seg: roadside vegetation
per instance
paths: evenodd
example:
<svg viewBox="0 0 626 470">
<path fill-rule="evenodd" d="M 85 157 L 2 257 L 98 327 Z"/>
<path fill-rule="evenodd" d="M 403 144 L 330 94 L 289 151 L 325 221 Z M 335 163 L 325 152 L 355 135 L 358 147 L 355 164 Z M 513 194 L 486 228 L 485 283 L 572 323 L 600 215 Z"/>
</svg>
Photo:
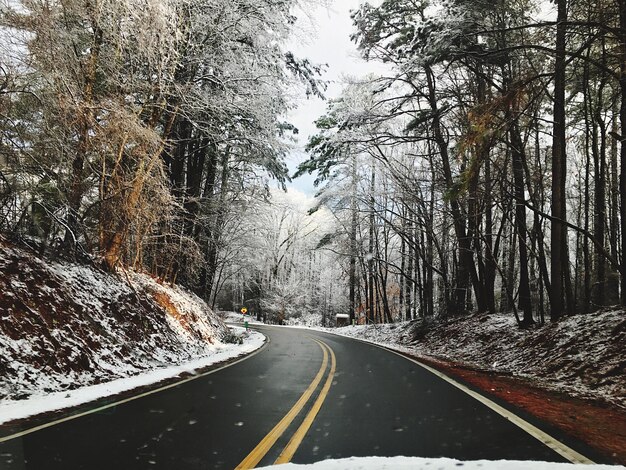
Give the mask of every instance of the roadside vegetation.
<svg viewBox="0 0 626 470">
<path fill-rule="evenodd" d="M 237 311 L 244 305 L 256 317 L 270 323 L 298 322 L 332 327 L 338 312 L 349 316 L 349 324 L 374 325 L 416 321 L 409 335 L 416 342 L 428 326 L 430 353 L 502 371 L 533 372 L 533 377 L 559 376 L 587 395 L 596 388 L 623 405 L 626 279 L 626 0 L 577 1 L 488 0 L 384 0 L 375 6 L 364 3 L 353 14 L 353 39 L 364 60 L 386 64 L 388 74 L 348 79 L 342 95 L 331 99 L 307 145 L 308 157 L 291 176 L 285 162 L 298 130 L 285 119 L 299 95 L 324 96 L 323 67 L 297 56 L 286 46 L 298 15 L 305 16 L 306 3 L 293 0 L 66 0 L 62 1 L 0 0 L 0 175 L 1 347 L 34 359 L 0 363 L 2 375 L 46 390 L 47 385 L 27 378 L 34 366 L 66 381 L 85 370 L 107 370 L 116 360 L 138 368 L 141 353 L 176 361 L 190 352 L 178 338 L 190 334 L 208 345 L 224 331 L 209 309 Z M 314 202 L 281 194 L 290 178 L 308 173 L 315 175 L 318 190 Z M 160 284 L 184 287 L 206 303 L 184 314 Z M 128 337 L 94 341 L 76 332 L 106 324 Z M 159 328 L 173 341 L 141 343 L 136 332 L 146 335 Z M 481 326 L 492 324 L 507 332 L 480 339 Z M 59 337 L 71 331 L 82 343 L 61 343 Z M 5 384 L 6 394 L 17 397 L 24 392 Z M 460 337 L 476 342 L 467 350 L 458 345 Z M 116 285 L 114 296 L 99 289 L 105 284 Z M 462 334 L 449 326 L 457 322 L 467 330 Z M 92 287 L 80 293 L 72 284 Z"/>
<path fill-rule="evenodd" d="M 12 401 L 59 392 L 138 375 L 156 369 L 185 363 L 200 357 L 209 356 L 222 349 L 233 334 L 201 299 L 179 288 L 164 284 L 146 274 L 124 271 L 121 276 L 108 274 L 98 267 L 42 259 L 30 250 L 17 247 L 0 237 L 0 313 L 0 400 L 6 405 Z"/>
</svg>

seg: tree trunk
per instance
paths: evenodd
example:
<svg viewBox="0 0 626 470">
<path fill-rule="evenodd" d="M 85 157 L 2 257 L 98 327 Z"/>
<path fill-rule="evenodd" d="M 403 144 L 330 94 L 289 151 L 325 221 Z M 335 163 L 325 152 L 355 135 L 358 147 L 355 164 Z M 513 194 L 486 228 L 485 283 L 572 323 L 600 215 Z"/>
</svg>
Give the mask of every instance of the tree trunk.
<svg viewBox="0 0 626 470">
<path fill-rule="evenodd" d="M 598 96 L 593 119 L 597 126 L 593 126 L 595 138 L 594 149 L 598 149 L 594 154 L 595 185 L 594 206 L 594 236 L 598 245 L 594 250 L 594 266 L 595 270 L 593 296 L 593 302 L 596 307 L 606 305 L 606 295 L 605 291 L 606 277 L 606 262 L 604 254 L 600 248 L 605 246 L 606 230 L 606 157 L 607 137 L 606 126 L 602 114 L 604 106 L 603 98 L 606 79 L 604 75 L 598 87 Z M 603 40 L 603 64 L 606 53 Z M 599 130 L 599 146 L 598 141 L 596 128 Z"/>
<path fill-rule="evenodd" d="M 202 297 L 207 300 L 211 298 L 215 276 L 218 266 L 217 264 L 219 251 L 219 244 L 226 214 L 226 199 L 229 189 L 229 181 L 230 173 L 229 168 L 230 152 L 230 148 L 226 148 L 222 154 L 221 165 L 222 172 L 221 173 L 219 199 L 215 218 L 211 223 L 210 231 L 207 238 L 207 242 L 208 246 L 205 255 L 205 275 L 202 284 L 200 285 Z"/>
<path fill-rule="evenodd" d="M 457 294 L 454 308 L 456 313 L 465 312 L 465 291 L 469 286 L 468 281 L 471 279 L 477 301 L 479 311 L 486 311 L 487 307 L 483 297 L 474 263 L 471 241 L 466 232 L 466 223 L 458 199 L 454 196 L 449 200 L 453 219 L 453 224 L 459 248 L 459 263 L 457 275 Z M 454 183 L 451 169 L 447 144 L 442 132 L 440 112 L 437 103 L 433 71 L 426 66 L 426 75 L 428 84 L 429 102 L 433 116 L 432 121 L 433 135 L 441 156 L 443 175 L 448 188 L 453 188 Z"/>
<path fill-rule="evenodd" d="M 566 207 L 565 197 L 566 162 L 565 107 L 565 42 L 567 14 L 567 0 L 557 0 L 556 54 L 554 80 L 554 97 L 552 163 L 552 204 L 551 213 L 552 217 L 551 228 L 551 287 L 552 291 L 550 317 L 552 321 L 556 321 L 563 313 L 564 307 L 563 303 L 565 268 L 568 263 L 567 256 L 567 229 L 564 223 Z"/>
<path fill-rule="evenodd" d="M 621 304 L 626 307 L 626 0 L 618 0 L 620 28 L 619 46 L 620 66 L 620 81 L 619 79 L 621 97 L 620 110 L 620 126 L 621 130 L 620 153 L 620 178 L 619 185 L 620 191 L 621 243 L 621 272 L 620 295 Z"/>
<path fill-rule="evenodd" d="M 528 267 L 527 233 L 524 188 L 524 172 L 523 167 L 525 159 L 525 153 L 517 122 L 513 121 L 509 132 L 512 148 L 511 156 L 514 181 L 515 205 L 515 221 L 517 229 L 519 253 L 520 282 L 519 283 L 519 307 L 523 312 L 522 326 L 528 326 L 534 323 L 533 319 Z"/>
<path fill-rule="evenodd" d="M 496 313 L 495 302 L 496 259 L 493 252 L 494 248 L 493 243 L 493 221 L 492 198 L 491 163 L 488 155 L 485 161 L 485 225 L 484 229 L 485 237 L 484 241 L 486 254 L 485 255 L 485 287 L 487 308 L 489 313 Z"/>
<path fill-rule="evenodd" d="M 369 234 L 368 241 L 367 267 L 368 277 L 368 301 L 370 313 L 369 315 L 375 322 L 378 314 L 375 303 L 374 272 L 374 254 L 376 249 L 375 246 L 374 234 L 375 226 L 374 203 L 375 169 L 373 164 L 371 170 L 369 208 L 369 222 L 368 230 Z"/>
<path fill-rule="evenodd" d="M 356 267 L 357 245 L 357 197 L 356 193 L 357 187 L 357 163 L 356 156 L 352 155 L 351 181 L 351 186 L 352 190 L 350 203 L 351 207 L 350 241 L 349 242 L 350 246 L 349 253 L 350 258 L 349 265 L 349 314 L 350 324 L 354 324 L 356 315 L 355 316 L 356 300 Z"/>
<path fill-rule="evenodd" d="M 77 241 L 77 233 L 80 208 L 85 190 L 85 171 L 84 167 L 87 162 L 88 151 L 90 146 L 90 134 L 92 129 L 93 113 L 94 89 L 96 84 L 98 63 L 103 42 L 103 31 L 96 22 L 92 19 L 92 43 L 88 55 L 82 68 L 84 84 L 83 86 L 82 107 L 80 114 L 77 118 L 78 124 L 78 143 L 72 165 L 72 174 L 69 192 L 67 198 L 68 204 L 67 209 L 66 230 L 63 244 L 73 252 Z M 100 176 L 104 178 L 105 174 Z"/>
</svg>

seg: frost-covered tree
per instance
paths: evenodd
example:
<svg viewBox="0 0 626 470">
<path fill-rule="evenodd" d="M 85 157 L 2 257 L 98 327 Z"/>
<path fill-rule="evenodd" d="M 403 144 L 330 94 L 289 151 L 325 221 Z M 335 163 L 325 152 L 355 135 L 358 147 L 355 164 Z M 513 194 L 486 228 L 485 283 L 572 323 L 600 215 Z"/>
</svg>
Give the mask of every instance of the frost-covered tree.
<svg viewBox="0 0 626 470">
<path fill-rule="evenodd" d="M 270 178 L 284 184 L 288 176 L 283 160 L 293 126 L 283 122 L 293 91 L 320 94 L 324 86 L 316 79 L 320 68 L 295 56 L 284 47 L 299 2 L 288 0 L 239 1 L 211 0 L 157 1 L 146 0 L 41 2 L 37 0 L 6 1 L 2 5 L 0 24 L 2 38 L 11 38 L 10 45 L 3 42 L 1 98 L 4 104 L 1 122 L 3 228 L 15 234 L 31 236 L 42 248 L 52 241 L 65 253 L 97 254 L 110 271 L 120 263 L 148 269 L 170 280 L 184 283 L 209 299 L 215 296 L 229 222 L 244 201 L 266 193 Z"/>
<path fill-rule="evenodd" d="M 257 201 L 248 205 L 244 218 L 237 220 L 237 241 L 232 247 L 236 253 L 225 266 L 222 275 L 224 282 L 218 295 L 218 305 L 224 308 L 238 310 L 243 304 L 253 313 L 273 323 L 279 323 L 301 319 L 306 322 L 319 324 L 330 321 L 331 313 L 342 305 L 342 289 L 339 282 L 342 272 L 335 253 L 321 246 L 320 241 L 334 230 L 332 219 L 325 209 L 310 215 L 307 208 L 311 203 L 302 195 L 273 191 L 271 199 L 266 202 Z"/>
<path fill-rule="evenodd" d="M 369 215 L 355 219 L 356 232 L 371 259 L 362 263 L 364 277 L 359 288 L 369 304 L 376 304 L 369 280 L 376 263 L 400 274 L 398 280 L 400 311 L 425 314 L 451 314 L 474 310 L 488 312 L 512 310 L 522 328 L 543 320 L 549 305 L 553 311 L 589 311 L 610 300 L 598 297 L 600 292 L 616 292 L 615 277 L 606 277 L 606 266 L 623 271 L 618 256 L 618 219 L 623 216 L 624 204 L 618 203 L 619 106 L 607 104 L 619 94 L 618 14 L 616 2 L 606 2 L 601 9 L 571 2 L 568 22 L 558 21 L 557 9 L 531 0 L 414 2 L 401 0 L 362 5 L 353 15 L 356 42 L 364 58 L 388 63 L 391 73 L 374 81 L 360 101 L 369 105 L 338 113 L 355 88 L 349 90 L 318 123 L 320 133 L 311 140 L 310 159 L 300 170 L 316 172 L 327 185 L 320 193 L 320 202 L 328 201 L 330 186 L 337 192 L 339 177 L 349 175 L 349 155 L 367 155 L 368 160 L 359 162 L 360 169 L 359 186 L 359 211 Z M 545 159 L 553 152 L 572 169 L 559 173 Z M 384 253 L 386 247 L 400 251 L 388 257 L 371 254 Z M 608 178 L 615 196 L 604 197 Z M 552 243 L 546 233 L 549 229 L 561 241 Z M 611 228 L 609 237 L 604 229 L 607 222 Z M 552 211 L 559 204 L 560 217 Z M 386 236 L 384 226 L 394 235 Z"/>
<path fill-rule="evenodd" d="M 52 221 L 62 227 L 64 242 L 69 248 L 98 246 L 107 266 L 112 269 L 120 256 L 121 247 L 132 228 L 140 196 L 149 185 L 158 190 L 161 140 L 157 126 L 161 98 L 160 94 L 173 70 L 172 49 L 175 37 L 175 10 L 171 4 L 129 0 L 112 2 L 42 2 L 27 1 L 5 3 L 2 14 L 2 25 L 7 30 L 17 32 L 20 40 L 12 44 L 13 62 L 20 70 L 27 89 L 14 97 L 16 111 L 29 104 L 33 106 L 28 133 L 23 132 L 12 141 L 16 168 L 30 170 L 43 192 L 36 190 L 21 198 L 42 219 Z"/>
<path fill-rule="evenodd" d="M 168 128 L 163 156 L 173 193 L 180 208 L 177 214 L 176 231 L 195 241 L 203 253 L 203 260 L 197 277 L 183 276 L 180 280 L 195 288 L 203 297 L 212 298 L 217 281 L 215 276 L 220 269 L 220 252 L 231 208 L 237 210 L 240 194 L 249 188 L 253 193 L 271 177 L 283 185 L 288 177 L 284 159 L 289 133 L 296 131 L 281 119 L 290 105 L 287 92 L 295 86 L 304 87 L 307 92 L 320 94 L 321 88 L 314 75 L 320 70 L 305 60 L 299 60 L 283 46 L 293 20 L 291 13 L 296 1 L 266 0 L 260 2 L 232 2 L 200 1 L 188 2 L 181 7 L 183 13 L 182 38 L 178 44 L 180 57 L 175 74 L 175 87 L 168 101 L 168 113 L 172 119 L 172 126 Z M 167 276 L 178 276 L 179 267 L 186 264 L 187 252 L 180 251 L 173 265 L 167 268 Z"/>
</svg>

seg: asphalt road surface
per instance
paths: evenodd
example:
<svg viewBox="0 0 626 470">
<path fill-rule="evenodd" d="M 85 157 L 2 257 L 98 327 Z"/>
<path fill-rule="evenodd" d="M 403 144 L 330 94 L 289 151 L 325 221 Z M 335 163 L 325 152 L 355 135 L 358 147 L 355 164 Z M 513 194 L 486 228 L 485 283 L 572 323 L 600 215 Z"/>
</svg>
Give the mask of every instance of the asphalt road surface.
<svg viewBox="0 0 626 470">
<path fill-rule="evenodd" d="M 249 468 L 281 462 L 308 463 L 330 458 L 354 456 L 395 456 L 450 457 L 464 460 L 503 459 L 566 461 L 563 457 L 521 428 L 453 385 L 405 358 L 368 344 L 332 335 L 304 330 L 261 326 L 257 328 L 270 338 L 270 343 L 254 356 L 195 380 L 98 412 L 64 422 L 0 443 L 0 469 L 176 469 Z"/>
</svg>

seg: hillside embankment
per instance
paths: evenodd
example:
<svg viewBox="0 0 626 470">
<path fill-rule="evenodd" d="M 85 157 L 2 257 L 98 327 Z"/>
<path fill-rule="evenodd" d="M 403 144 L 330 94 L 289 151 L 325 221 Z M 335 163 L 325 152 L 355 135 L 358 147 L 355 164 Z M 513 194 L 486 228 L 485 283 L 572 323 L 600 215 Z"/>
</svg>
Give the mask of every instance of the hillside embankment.
<svg viewBox="0 0 626 470">
<path fill-rule="evenodd" d="M 497 400 L 507 403 L 584 442 L 615 463 L 626 464 L 626 311 L 616 308 L 590 314 L 567 316 L 556 322 L 523 329 L 517 328 L 513 314 L 477 314 L 445 319 L 419 319 L 415 321 L 381 325 L 361 325 L 332 329 L 333 332 L 366 340 L 390 347 L 433 367 Z"/>
<path fill-rule="evenodd" d="M 0 237 L 0 400 L 10 401 L 24 399 L 30 396 L 62 391 L 105 382 L 184 362 L 208 355 L 223 347 L 230 334 L 222 320 L 198 297 L 176 286 L 168 285 L 146 274 L 123 270 L 113 274 L 102 271 L 95 265 L 83 265 L 40 258 L 30 249 L 17 246 Z"/>
</svg>

